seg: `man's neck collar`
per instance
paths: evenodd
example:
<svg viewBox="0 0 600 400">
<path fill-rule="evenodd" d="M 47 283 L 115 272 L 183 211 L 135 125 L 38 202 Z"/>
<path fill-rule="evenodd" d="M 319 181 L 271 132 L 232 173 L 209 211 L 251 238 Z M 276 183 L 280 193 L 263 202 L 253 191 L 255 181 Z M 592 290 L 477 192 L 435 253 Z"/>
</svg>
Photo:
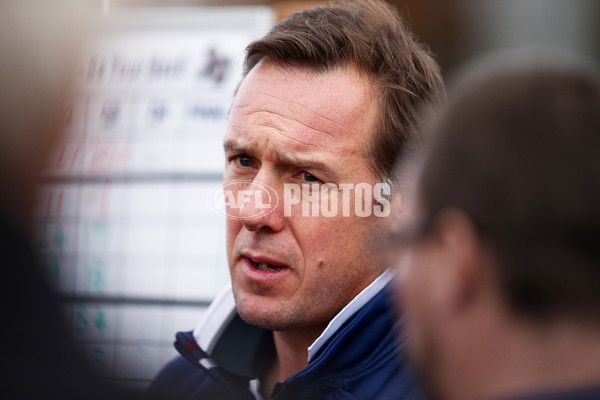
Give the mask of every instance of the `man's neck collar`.
<svg viewBox="0 0 600 400">
<path fill-rule="evenodd" d="M 347 320 L 366 304 L 389 283 L 393 276 L 392 269 L 387 269 L 368 286 L 364 289 L 351 301 L 333 318 L 325 329 L 321 334 L 308 348 L 308 362 L 314 359 L 324 345 L 339 329 Z"/>
</svg>

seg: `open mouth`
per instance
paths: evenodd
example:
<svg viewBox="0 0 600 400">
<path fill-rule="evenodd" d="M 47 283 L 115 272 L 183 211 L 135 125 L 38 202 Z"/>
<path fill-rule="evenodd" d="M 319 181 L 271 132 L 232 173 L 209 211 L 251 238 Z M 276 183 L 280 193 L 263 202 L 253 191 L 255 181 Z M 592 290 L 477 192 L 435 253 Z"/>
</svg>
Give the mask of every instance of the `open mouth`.
<svg viewBox="0 0 600 400">
<path fill-rule="evenodd" d="M 254 261 L 250 259 L 250 261 L 253 267 L 257 269 L 262 271 L 269 272 L 278 271 L 286 267 L 283 267 L 265 263 L 259 263 Z"/>
</svg>

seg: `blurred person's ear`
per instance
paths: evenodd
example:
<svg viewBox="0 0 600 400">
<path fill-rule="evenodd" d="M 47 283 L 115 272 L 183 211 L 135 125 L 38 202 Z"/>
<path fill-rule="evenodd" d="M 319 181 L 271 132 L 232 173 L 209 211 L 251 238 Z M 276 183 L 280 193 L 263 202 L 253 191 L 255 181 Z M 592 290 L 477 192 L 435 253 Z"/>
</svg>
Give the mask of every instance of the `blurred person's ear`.
<svg viewBox="0 0 600 400">
<path fill-rule="evenodd" d="M 88 2 L 71 0 L 44 1 L 40 0 L 3 0 L 0 4 L 0 183 L 3 194 L 0 198 L 0 215 L 16 228 L 29 234 L 34 193 L 41 169 L 60 132 L 67 99 L 75 81 L 77 57 L 87 38 L 87 28 L 91 21 Z"/>
</svg>

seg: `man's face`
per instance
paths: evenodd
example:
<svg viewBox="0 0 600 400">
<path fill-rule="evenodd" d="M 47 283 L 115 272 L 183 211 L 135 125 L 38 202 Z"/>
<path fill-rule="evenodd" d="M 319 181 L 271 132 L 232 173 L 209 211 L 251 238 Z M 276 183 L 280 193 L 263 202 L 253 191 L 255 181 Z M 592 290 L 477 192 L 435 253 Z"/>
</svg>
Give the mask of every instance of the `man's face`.
<svg viewBox="0 0 600 400">
<path fill-rule="evenodd" d="M 227 233 L 228 260 L 235 298 L 239 315 L 248 322 L 271 330 L 323 329 L 332 317 L 379 274 L 381 268 L 376 261 L 376 248 L 388 218 L 374 216 L 360 217 L 354 214 L 354 191 L 350 191 L 350 215 L 345 217 L 341 211 L 342 191 L 329 192 L 339 198 L 340 212 L 333 216 L 302 214 L 302 200 L 285 211 L 284 188 L 286 184 L 325 184 L 359 183 L 376 184 L 376 178 L 369 168 L 365 150 L 375 129 L 377 108 L 372 89 L 367 80 L 351 69 L 341 69 L 319 74 L 296 68 L 283 69 L 268 61 L 263 61 L 252 69 L 241 85 L 232 106 L 224 143 L 226 160 L 224 184 L 235 192 L 235 181 L 251 181 L 250 189 L 268 188 L 278 195 L 279 203 L 270 213 L 261 212 L 264 198 L 250 196 L 239 210 L 228 208 Z"/>
</svg>

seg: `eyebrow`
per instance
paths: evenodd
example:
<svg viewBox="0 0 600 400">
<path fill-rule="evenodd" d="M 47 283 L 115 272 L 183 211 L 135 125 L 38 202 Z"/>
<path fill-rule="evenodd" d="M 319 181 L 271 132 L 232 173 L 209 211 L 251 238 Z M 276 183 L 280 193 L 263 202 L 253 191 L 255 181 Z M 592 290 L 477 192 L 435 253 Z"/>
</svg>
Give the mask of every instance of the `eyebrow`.
<svg viewBox="0 0 600 400">
<path fill-rule="evenodd" d="M 223 147 L 225 151 L 236 152 L 249 152 L 250 150 L 249 146 L 246 146 L 232 140 L 228 140 L 223 143 Z"/>
<path fill-rule="evenodd" d="M 328 175 L 333 176 L 337 176 L 330 169 L 322 163 L 317 161 L 310 160 L 304 159 L 295 155 L 288 153 L 278 153 L 277 156 L 279 160 L 283 163 L 287 165 L 292 165 L 298 168 L 306 169 L 310 169 L 320 171 Z"/>
</svg>

